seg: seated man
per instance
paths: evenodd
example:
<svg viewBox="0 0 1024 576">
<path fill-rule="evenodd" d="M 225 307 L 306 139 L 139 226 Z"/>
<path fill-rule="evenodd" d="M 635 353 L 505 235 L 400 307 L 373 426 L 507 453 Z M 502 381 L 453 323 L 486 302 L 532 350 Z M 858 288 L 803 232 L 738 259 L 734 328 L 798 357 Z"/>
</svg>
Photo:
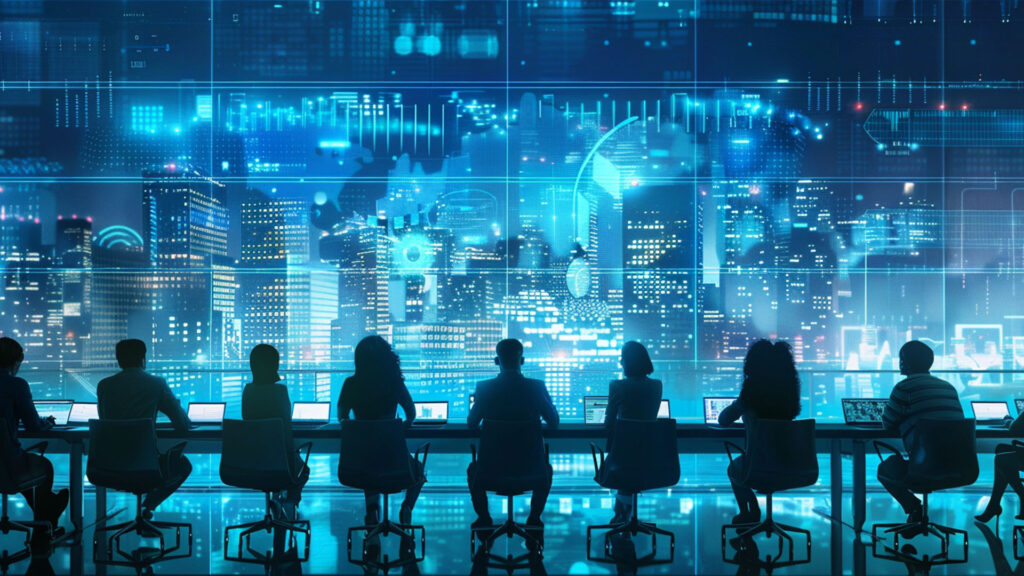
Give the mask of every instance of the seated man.
<svg viewBox="0 0 1024 576">
<path fill-rule="evenodd" d="M 69 493 L 66 489 L 53 493 L 54 470 L 50 461 L 41 455 L 23 451 L 18 440 L 18 422 L 22 422 L 28 432 L 39 432 L 51 428 L 54 423 L 53 417 L 41 419 L 35 408 L 28 382 L 16 376 L 24 359 L 23 347 L 12 338 L 4 337 L 0 339 L 0 417 L 6 421 L 7 429 L 0 432 L 9 434 L 15 450 L 13 463 L 20 477 L 44 477 L 45 481 L 32 490 L 22 493 L 33 512 L 34 520 L 49 522 L 58 536 L 64 531 L 58 527 L 59 518 L 68 505 Z M 33 544 L 43 545 L 51 536 L 42 529 L 33 532 Z"/>
<path fill-rule="evenodd" d="M 98 412 L 100 419 L 120 420 L 135 419 L 156 419 L 158 411 L 166 415 L 178 431 L 185 432 L 192 426 L 188 417 L 163 378 L 148 374 L 145 370 L 147 349 L 143 341 L 135 339 L 121 340 L 116 346 L 116 355 L 121 371 L 100 381 L 97 388 Z M 180 449 L 161 454 L 160 461 L 164 482 L 162 486 L 146 495 L 143 501 L 143 514 L 146 519 L 152 518 L 152 511 L 183 484 L 193 470 L 191 464 Z"/>
<path fill-rule="evenodd" d="M 495 363 L 501 368 L 497 378 L 478 382 L 475 394 L 475 400 L 468 418 L 470 428 L 477 428 L 483 420 L 523 421 L 541 418 L 550 426 L 558 426 L 559 418 L 543 381 L 524 377 L 520 371 L 524 361 L 522 343 L 514 339 L 507 339 L 497 343 Z M 473 522 L 473 528 L 493 525 L 489 512 L 486 491 L 475 486 L 475 463 L 470 465 L 467 473 L 473 508 L 477 515 L 477 520 Z M 552 473 L 550 471 L 546 482 L 533 488 L 530 513 L 527 520 L 528 525 L 542 527 L 541 518 L 551 486 Z"/>
<path fill-rule="evenodd" d="M 894 387 L 883 413 L 883 426 L 889 430 L 898 430 L 902 437 L 905 451 L 911 451 L 917 440 L 915 432 L 916 425 L 920 419 L 939 420 L 962 420 L 964 416 L 956 389 L 950 383 L 929 374 L 935 355 L 926 344 L 915 340 L 907 343 L 899 350 L 900 373 L 907 377 Z M 910 491 L 902 480 L 908 474 L 908 464 L 905 458 L 893 454 L 878 465 L 878 479 L 903 508 L 908 517 L 908 523 L 920 522 L 922 513 L 922 505 L 919 499 Z"/>
</svg>

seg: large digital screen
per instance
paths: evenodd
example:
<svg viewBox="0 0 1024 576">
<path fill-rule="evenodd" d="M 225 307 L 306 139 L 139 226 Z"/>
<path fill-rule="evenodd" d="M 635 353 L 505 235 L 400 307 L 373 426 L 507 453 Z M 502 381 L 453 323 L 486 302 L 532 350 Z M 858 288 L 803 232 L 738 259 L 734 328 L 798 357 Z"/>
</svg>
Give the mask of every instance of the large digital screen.
<svg viewBox="0 0 1024 576">
<path fill-rule="evenodd" d="M 527 372 L 544 380 L 563 415 L 583 420 L 583 396 L 607 394 L 607 382 L 620 376 L 616 353 L 628 339 L 646 344 L 678 419 L 702 419 L 702 397 L 736 395 L 744 351 L 758 337 L 790 341 L 801 369 L 805 414 L 841 419 L 840 397 L 885 397 L 897 378 L 895 354 L 906 339 L 920 339 L 935 349 L 938 367 L 966 398 L 1012 400 L 1024 362 L 1024 230 L 1017 232 L 1024 148 L 1020 4 L 993 0 L 761 1 L 701 0 L 498 0 L 64 1 L 0 2 L 0 331 L 26 346 L 25 370 L 38 397 L 92 399 L 98 379 L 114 371 L 113 344 L 129 336 L 148 342 L 150 369 L 165 376 L 183 401 L 227 402 L 230 417 L 247 379 L 248 351 L 259 342 L 276 346 L 294 400 L 335 402 L 360 338 L 378 333 L 394 344 L 415 399 L 448 399 L 454 417 L 466 414 L 474 383 L 493 374 L 494 343 L 506 336 L 524 341 Z"/>
</svg>

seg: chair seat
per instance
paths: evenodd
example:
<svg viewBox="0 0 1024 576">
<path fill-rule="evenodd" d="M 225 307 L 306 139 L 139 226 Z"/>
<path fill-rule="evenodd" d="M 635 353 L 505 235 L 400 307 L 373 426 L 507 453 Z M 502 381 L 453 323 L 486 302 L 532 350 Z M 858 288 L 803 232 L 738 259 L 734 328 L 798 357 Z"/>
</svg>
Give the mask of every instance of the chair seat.
<svg viewBox="0 0 1024 576">
<path fill-rule="evenodd" d="M 628 494 L 640 493 L 645 491 L 675 486 L 678 482 L 678 469 L 650 470 L 627 469 L 608 466 L 602 466 L 595 478 L 596 483 L 604 488 L 617 490 Z"/>
<path fill-rule="evenodd" d="M 922 476 L 916 475 L 912 473 L 906 477 L 905 482 L 908 488 L 917 493 L 928 493 L 957 488 L 970 485 L 974 483 L 975 479 L 960 473 L 940 475 L 934 477 Z"/>
<path fill-rule="evenodd" d="M 278 471 L 261 471 L 257 472 L 252 470 L 222 466 L 220 471 L 222 481 L 227 485 L 238 488 L 267 492 L 277 492 L 290 488 L 295 484 L 296 480 L 290 472 Z"/>
<path fill-rule="evenodd" d="M 414 484 L 415 480 L 406 469 L 383 474 L 359 470 L 340 470 L 338 475 L 340 483 L 346 486 L 357 489 L 378 491 L 384 494 L 392 494 L 404 491 Z"/>
<path fill-rule="evenodd" d="M 748 487 L 753 490 L 763 494 L 772 493 L 806 487 L 812 485 L 817 482 L 818 476 L 817 470 L 814 470 L 799 474 L 787 474 L 783 472 L 763 475 L 759 474 L 757 478 L 751 478 L 748 482 Z"/>
<path fill-rule="evenodd" d="M 545 484 L 548 480 L 546 476 L 531 475 L 498 477 L 494 477 L 478 475 L 475 480 L 475 485 L 484 490 L 496 493 L 503 496 L 514 496 L 533 491 L 536 487 Z"/>
<path fill-rule="evenodd" d="M 163 485 L 163 475 L 153 471 L 140 472 L 99 470 L 93 469 L 88 475 L 89 481 L 94 485 L 109 489 L 136 494 L 145 494 Z"/>
</svg>

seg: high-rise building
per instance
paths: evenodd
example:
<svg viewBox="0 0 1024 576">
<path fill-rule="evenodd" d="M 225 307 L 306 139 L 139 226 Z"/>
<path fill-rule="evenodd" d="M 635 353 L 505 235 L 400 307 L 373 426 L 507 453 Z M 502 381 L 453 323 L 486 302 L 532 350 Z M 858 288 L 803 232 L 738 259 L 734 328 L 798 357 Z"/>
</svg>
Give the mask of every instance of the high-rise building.
<svg viewBox="0 0 1024 576">
<path fill-rule="evenodd" d="M 60 335 L 61 355 L 65 362 L 82 362 L 91 332 L 92 296 L 92 218 L 80 218 L 74 215 L 70 218 L 58 217 L 55 251 L 55 261 L 61 270 L 58 278 L 61 294 L 61 317 L 63 324 Z"/>
<path fill-rule="evenodd" d="M 41 364 L 60 361 L 59 331 L 61 327 L 60 292 L 57 275 L 51 270 L 53 264 L 52 247 L 45 247 L 42 242 L 42 227 L 39 220 L 7 219 L 0 222 L 5 231 L 1 236 L 9 244 L 4 247 L 4 265 L 2 291 L 0 295 L 0 333 L 18 340 L 25 349 L 26 356 Z"/>
<path fill-rule="evenodd" d="M 86 352 L 86 361 L 93 365 L 115 365 L 115 343 L 126 338 L 150 339 L 152 334 L 152 314 L 153 302 L 152 283 L 149 278 L 149 264 L 142 237 L 135 230 L 122 226 L 112 226 L 102 230 L 94 236 L 92 250 L 91 333 Z"/>
</svg>

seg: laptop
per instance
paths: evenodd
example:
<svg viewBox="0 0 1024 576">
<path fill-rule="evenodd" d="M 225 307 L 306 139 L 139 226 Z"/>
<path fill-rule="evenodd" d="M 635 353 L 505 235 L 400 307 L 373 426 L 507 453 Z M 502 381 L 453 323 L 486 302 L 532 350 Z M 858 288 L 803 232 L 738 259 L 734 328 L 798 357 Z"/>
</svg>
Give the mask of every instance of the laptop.
<svg viewBox="0 0 1024 576">
<path fill-rule="evenodd" d="M 1024 398 L 1018 398 L 1014 400 L 1016 409 L 1018 416 L 1024 413 Z"/>
<path fill-rule="evenodd" d="M 1006 418 L 1010 416 L 1009 409 L 1007 402 L 977 401 L 972 401 L 971 405 L 974 416 L 977 422 L 984 425 L 1001 425 L 1005 424 Z"/>
<path fill-rule="evenodd" d="M 89 420 L 98 419 L 98 405 L 94 402 L 74 402 L 72 409 L 70 413 L 69 422 L 77 425 L 84 424 L 88 424 Z"/>
<path fill-rule="evenodd" d="M 330 412 L 331 406 L 330 402 L 294 402 L 291 416 L 293 424 L 306 425 L 320 425 L 327 424 L 330 419 Z"/>
<path fill-rule="evenodd" d="M 431 401 L 429 402 L 415 402 L 416 417 L 412 425 L 418 425 L 433 426 L 446 424 L 448 419 L 448 401 Z"/>
<path fill-rule="evenodd" d="M 188 407 L 188 417 L 194 425 L 202 426 L 205 425 L 221 425 L 224 418 L 226 403 L 220 402 L 209 403 L 195 402 L 191 402 Z"/>
<path fill-rule="evenodd" d="M 735 401 L 737 397 L 703 397 L 704 409 L 704 413 L 705 423 L 709 425 L 718 425 L 720 413 Z M 741 417 L 736 423 L 743 423 Z"/>
<path fill-rule="evenodd" d="M 671 417 L 670 404 L 668 399 L 662 399 L 660 403 L 657 418 L 662 419 L 667 419 Z"/>
<path fill-rule="evenodd" d="M 71 400 L 34 400 L 35 408 L 41 419 L 45 419 L 52 416 L 54 418 L 56 426 L 67 426 L 74 402 Z"/>
<path fill-rule="evenodd" d="M 604 425 L 608 401 L 608 396 L 584 396 L 584 423 L 587 425 Z"/>
<path fill-rule="evenodd" d="M 883 427 L 882 415 L 888 400 L 883 398 L 845 398 L 841 400 L 844 418 L 847 425 L 867 427 Z"/>
</svg>

